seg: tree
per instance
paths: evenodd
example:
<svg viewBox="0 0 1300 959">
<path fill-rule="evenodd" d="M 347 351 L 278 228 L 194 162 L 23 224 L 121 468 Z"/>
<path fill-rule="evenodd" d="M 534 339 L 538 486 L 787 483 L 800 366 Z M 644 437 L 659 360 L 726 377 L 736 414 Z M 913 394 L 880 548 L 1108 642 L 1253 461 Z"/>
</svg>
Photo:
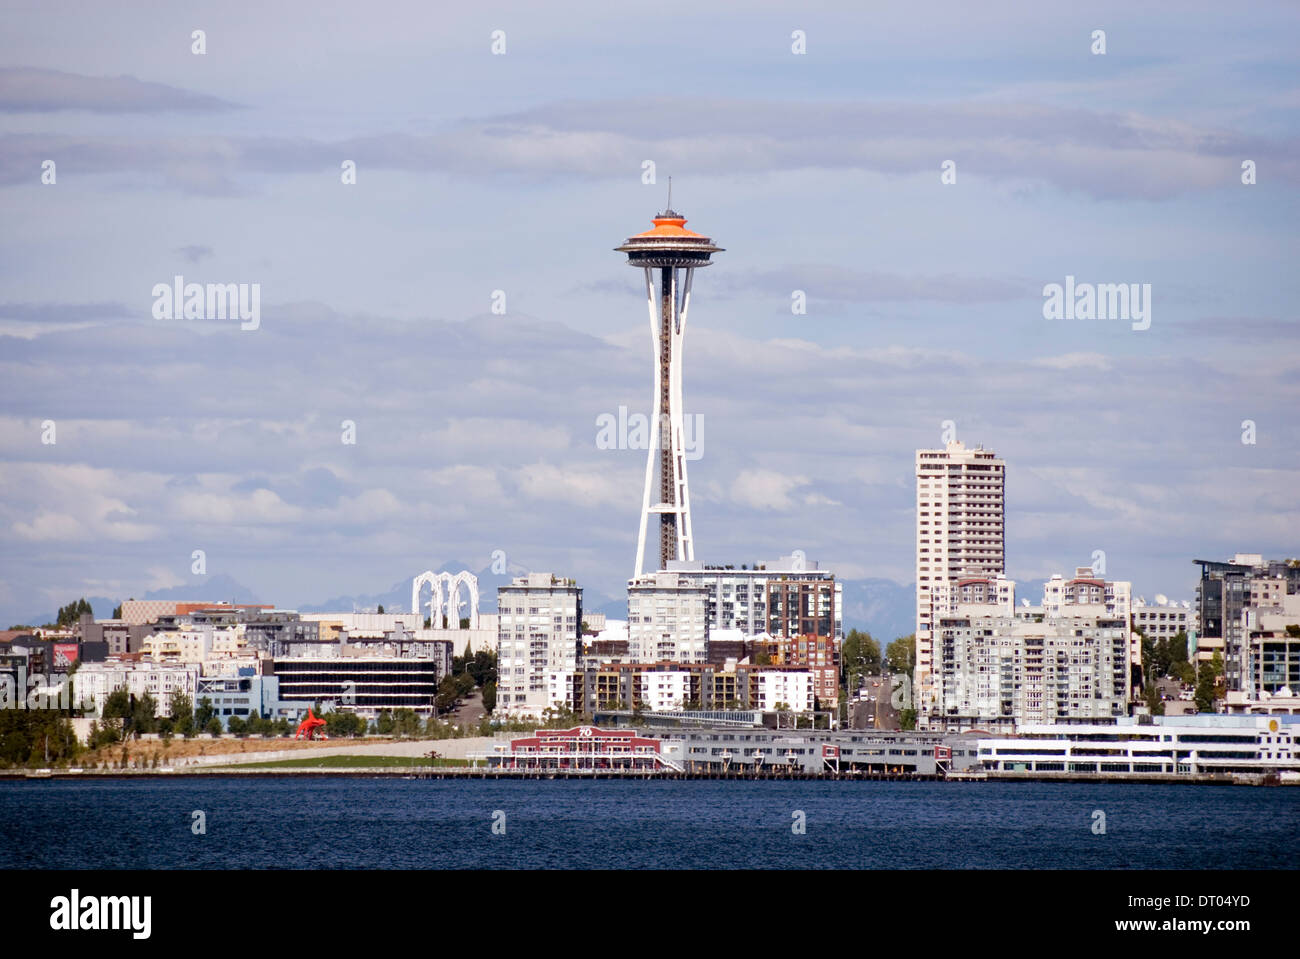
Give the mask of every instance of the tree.
<svg viewBox="0 0 1300 959">
<path fill-rule="evenodd" d="M 458 696 L 463 697 L 469 695 L 476 686 L 473 677 L 467 672 L 454 675 L 455 686 Z"/>
<path fill-rule="evenodd" d="M 103 746 L 115 744 L 121 738 L 117 720 L 106 720 L 102 722 L 92 721 L 89 728 L 87 743 L 90 749 L 98 749 Z"/>
<path fill-rule="evenodd" d="M 1198 666 L 1197 682 L 1194 695 L 1194 701 L 1198 711 L 1202 713 L 1214 713 L 1216 678 L 1214 664 L 1202 661 Z"/>
<path fill-rule="evenodd" d="M 460 689 L 455 675 L 447 675 L 440 681 L 435 699 L 436 708 L 440 713 L 449 711 L 455 706 L 460 694 Z"/>
<path fill-rule="evenodd" d="M 1188 637 L 1185 631 L 1181 630 L 1170 639 L 1168 645 L 1171 667 L 1171 671 L 1177 672 L 1177 668 L 1180 664 L 1188 662 Z"/>
<path fill-rule="evenodd" d="M 845 682 L 845 688 L 850 694 L 858 687 L 860 676 L 878 673 L 882 662 L 880 646 L 868 632 L 852 629 L 844 640 L 841 651 L 841 659 Z"/>
<path fill-rule="evenodd" d="M 1160 716 L 1165 714 L 1165 706 L 1160 694 L 1157 684 L 1153 681 L 1148 681 L 1145 688 L 1144 697 L 1145 704 L 1148 708 L 1152 716 Z"/>
<path fill-rule="evenodd" d="M 380 603 L 377 608 L 377 614 L 384 614 L 385 612 L 384 606 Z"/>
<path fill-rule="evenodd" d="M 102 719 L 113 719 L 130 720 L 132 712 L 130 695 L 125 687 L 118 687 L 111 692 L 105 701 L 102 713 Z"/>
<path fill-rule="evenodd" d="M 472 680 L 471 690 L 476 686 L 482 687 L 486 682 L 495 682 L 497 678 L 497 659 L 496 654 L 487 650 L 481 650 L 471 654 L 468 641 L 465 653 L 459 656 L 453 657 L 451 674 L 468 673 Z"/>
<path fill-rule="evenodd" d="M 900 729 L 907 731 L 915 730 L 918 716 L 918 711 L 914 708 L 909 707 L 904 709 L 899 712 L 899 717 Z"/>
<path fill-rule="evenodd" d="M 169 704 L 169 711 L 175 730 L 186 738 L 193 736 L 195 729 L 195 719 L 193 703 L 191 697 L 178 688 L 172 694 Z"/>
<path fill-rule="evenodd" d="M 546 708 L 543 712 L 543 719 L 542 728 L 563 729 L 582 724 L 586 719 L 585 715 L 575 712 L 560 703 Z"/>
<path fill-rule="evenodd" d="M 56 625 L 61 628 L 75 625 L 80 619 L 83 614 L 89 613 L 93 615 L 93 611 L 89 603 L 83 597 L 76 601 L 59 609 L 56 618 Z"/>
<path fill-rule="evenodd" d="M 123 607 L 121 603 L 114 608 L 111 618 L 116 619 L 121 619 L 122 615 Z"/>
<path fill-rule="evenodd" d="M 68 718 L 56 710 L 0 709 L 0 767 L 24 765 L 44 767 L 64 764 L 77 757 L 81 748 Z"/>
<path fill-rule="evenodd" d="M 1134 627 L 1134 631 L 1139 635 L 1141 648 L 1141 659 L 1144 681 L 1149 683 L 1155 679 L 1154 666 L 1156 655 L 1155 641 L 1146 635 L 1140 627 Z"/>
<path fill-rule="evenodd" d="M 217 715 L 211 715 L 203 726 L 204 731 L 214 736 L 220 736 L 223 731 L 221 720 Z"/>
<path fill-rule="evenodd" d="M 210 699 L 206 696 L 201 699 L 195 712 L 194 719 L 195 727 L 208 732 L 209 720 L 217 714 Z"/>
<path fill-rule="evenodd" d="M 131 714 L 131 728 L 137 739 L 141 733 L 157 732 L 157 701 L 147 692 L 133 702 Z"/>
<path fill-rule="evenodd" d="M 910 635 L 896 639 L 887 646 L 885 653 L 886 667 L 893 673 L 912 673 L 915 665 L 915 634 Z"/>
<path fill-rule="evenodd" d="M 237 715 L 231 715 L 227 722 L 227 731 L 237 736 L 244 736 L 247 732 L 247 725 L 245 720 L 241 717 Z"/>
<path fill-rule="evenodd" d="M 482 701 L 485 712 L 490 713 L 494 710 L 496 702 L 496 682 L 489 681 L 482 687 Z"/>
<path fill-rule="evenodd" d="M 421 724 L 419 718 L 411 708 L 400 708 L 394 712 L 395 731 L 399 737 L 405 738 L 409 737 L 413 738 L 419 735 Z"/>
<path fill-rule="evenodd" d="M 340 710 L 336 710 L 327 714 L 323 717 L 326 721 L 325 733 L 332 738 L 364 736 L 369 724 L 354 712 Z"/>
</svg>

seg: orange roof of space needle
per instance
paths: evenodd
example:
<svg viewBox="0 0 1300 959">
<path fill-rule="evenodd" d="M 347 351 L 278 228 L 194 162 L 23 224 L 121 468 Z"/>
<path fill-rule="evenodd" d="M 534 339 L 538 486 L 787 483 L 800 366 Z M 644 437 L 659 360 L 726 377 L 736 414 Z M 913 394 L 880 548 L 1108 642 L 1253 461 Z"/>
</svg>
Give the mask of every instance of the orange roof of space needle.
<svg viewBox="0 0 1300 959">
<path fill-rule="evenodd" d="M 702 235 L 684 228 L 686 221 L 684 217 L 677 216 L 670 208 L 662 215 L 654 217 L 652 221 L 655 225 L 653 229 L 635 235 L 635 237 L 674 237 L 678 236 L 695 237 L 702 237 Z"/>
</svg>

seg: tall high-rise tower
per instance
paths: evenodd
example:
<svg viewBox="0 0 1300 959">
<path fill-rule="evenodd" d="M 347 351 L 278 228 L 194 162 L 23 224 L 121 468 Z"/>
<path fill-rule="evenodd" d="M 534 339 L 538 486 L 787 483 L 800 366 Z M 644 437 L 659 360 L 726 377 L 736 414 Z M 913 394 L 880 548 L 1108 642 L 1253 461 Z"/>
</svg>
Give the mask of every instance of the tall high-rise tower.
<svg viewBox="0 0 1300 959">
<path fill-rule="evenodd" d="M 617 251 L 627 253 L 628 265 L 644 269 L 653 351 L 656 364 L 655 389 L 634 578 L 643 574 L 646 539 L 651 513 L 659 516 L 659 569 L 665 569 L 670 559 L 694 560 L 694 554 L 683 433 L 682 387 L 682 345 L 685 332 L 694 268 L 708 266 L 713 253 L 722 251 L 708 238 L 685 228 L 686 219 L 671 209 L 671 186 L 668 208 L 653 218 L 653 229 L 630 237 Z"/>
<path fill-rule="evenodd" d="M 969 449 L 956 440 L 942 449 L 916 450 L 917 510 L 917 603 L 914 692 L 921 728 L 928 728 L 940 703 L 935 679 L 936 664 L 934 603 L 939 586 L 956 583 L 963 577 L 993 577 L 1005 575 L 1005 462 L 983 448 Z"/>
</svg>

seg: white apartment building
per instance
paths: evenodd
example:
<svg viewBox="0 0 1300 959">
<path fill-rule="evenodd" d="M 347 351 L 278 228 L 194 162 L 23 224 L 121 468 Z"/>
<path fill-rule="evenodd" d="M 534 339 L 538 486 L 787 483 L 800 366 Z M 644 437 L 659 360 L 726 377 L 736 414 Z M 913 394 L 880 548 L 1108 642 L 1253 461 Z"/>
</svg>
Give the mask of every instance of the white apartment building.
<svg viewBox="0 0 1300 959">
<path fill-rule="evenodd" d="M 936 665 L 933 646 L 934 602 L 937 588 L 968 578 L 995 578 L 1005 576 L 1005 462 L 983 448 L 967 449 L 962 442 L 952 441 L 943 449 L 917 449 L 915 463 L 917 512 L 916 539 L 917 550 L 916 661 L 914 684 L 920 728 L 928 728 L 928 716 L 939 693 L 933 676 Z"/>
<path fill-rule="evenodd" d="M 1071 607 L 1085 605 L 1102 607 L 1108 617 L 1121 620 L 1126 624 L 1131 622 L 1132 603 L 1131 598 L 1131 583 L 1126 581 L 1107 581 L 1095 575 L 1092 567 L 1076 567 L 1074 578 L 1067 580 L 1060 574 L 1056 574 L 1044 583 L 1042 606 L 1048 618 L 1056 618 L 1064 613 L 1068 615 Z M 1129 635 L 1129 656 L 1131 664 L 1140 666 L 1142 662 L 1141 639 L 1135 631 Z"/>
<path fill-rule="evenodd" d="M 684 669 L 654 669 L 638 670 L 633 666 L 629 675 L 635 675 L 633 686 L 637 691 L 636 696 L 646 712 L 663 712 L 683 709 L 691 697 L 692 671 Z M 575 701 L 575 674 L 555 672 L 547 675 L 548 693 L 552 705 L 559 703 L 571 710 L 579 712 L 585 711 L 590 704 L 582 701 Z M 637 703 L 624 701 L 624 705 L 630 709 Z"/>
<path fill-rule="evenodd" d="M 931 727 L 956 732 L 972 728 L 1007 731 L 1028 723 L 1111 721 L 1126 714 L 1131 682 L 1128 655 L 1129 632 L 1127 622 L 1111 615 L 1102 604 L 1078 604 L 1064 607 L 1054 618 L 1042 607 L 1019 608 L 1013 618 L 990 612 L 988 606 L 961 606 L 955 614 L 940 615 L 935 628 L 935 676 L 940 692 Z"/>
<path fill-rule="evenodd" d="M 153 661 L 174 660 L 189 664 L 202 664 L 211 660 L 255 657 L 255 651 L 248 649 L 243 623 L 234 626 L 222 628 L 209 625 L 202 625 L 176 630 L 165 630 L 152 633 L 142 639 L 141 650 L 145 658 Z"/>
<path fill-rule="evenodd" d="M 682 581 L 704 586 L 707 591 L 707 618 L 710 633 L 723 629 L 740 629 L 745 636 L 753 636 L 769 631 L 768 584 L 778 580 L 813 580 L 833 582 L 833 619 L 832 628 L 837 639 L 843 638 L 842 605 L 842 586 L 830 571 L 820 569 L 818 563 L 799 554 L 792 554 L 767 563 L 759 563 L 750 569 L 718 566 L 706 566 L 700 561 L 670 560 L 666 571 L 678 573 Z"/>
<path fill-rule="evenodd" d="M 1140 627 L 1147 636 L 1153 639 L 1171 639 L 1182 631 L 1189 637 L 1189 657 L 1195 648 L 1193 640 L 1197 631 L 1196 611 L 1190 601 L 1172 602 L 1158 595 L 1154 605 L 1147 605 L 1144 596 L 1133 599 L 1131 610 L 1132 620 L 1135 628 Z"/>
<path fill-rule="evenodd" d="M 734 708 L 734 703 L 747 710 L 774 710 L 779 703 L 796 712 L 808 712 L 816 709 L 819 683 L 829 677 L 833 688 L 836 668 L 754 666 L 729 660 L 726 664 L 604 664 L 576 672 L 553 671 L 546 676 L 549 705 L 566 707 L 576 712 L 591 713 L 608 708 L 634 709 L 639 705 L 643 712 L 669 712 L 686 708 L 712 710 Z"/>
<path fill-rule="evenodd" d="M 708 590 L 704 585 L 677 572 L 656 572 L 628 581 L 628 657 L 631 662 L 663 662 L 706 663 L 708 658 Z"/>
<path fill-rule="evenodd" d="M 125 688 L 129 694 L 138 698 L 148 693 L 156 702 L 155 716 L 170 715 L 170 700 L 174 691 L 179 690 L 194 702 L 201 668 L 198 664 L 111 661 L 83 664 L 73 677 L 75 695 L 79 701 L 93 701 L 97 718 L 102 716 L 107 697 L 116 689 Z"/>
<path fill-rule="evenodd" d="M 553 705 L 548 677 L 552 673 L 571 673 L 575 671 L 581 646 L 582 590 L 574 580 L 559 578 L 549 573 L 530 573 L 498 588 L 498 664 L 497 711 L 505 717 L 539 719 L 546 708 Z"/>
<path fill-rule="evenodd" d="M 981 577 L 965 577 L 949 582 L 939 583 L 932 591 L 934 613 L 938 614 L 955 612 L 958 606 L 983 605 L 995 607 L 998 614 L 1010 617 L 1015 613 L 1015 582 L 1002 576 Z"/>
<path fill-rule="evenodd" d="M 691 686 L 691 673 L 687 670 L 664 670 L 645 674 L 642 679 L 641 690 L 641 699 L 649 710 L 659 712 L 682 709 L 690 698 Z"/>
<path fill-rule="evenodd" d="M 761 710 L 774 710 L 779 703 L 796 712 L 809 712 L 815 708 L 815 692 L 812 670 L 794 670 L 764 669 L 754 671 L 750 677 L 750 708 Z"/>
</svg>

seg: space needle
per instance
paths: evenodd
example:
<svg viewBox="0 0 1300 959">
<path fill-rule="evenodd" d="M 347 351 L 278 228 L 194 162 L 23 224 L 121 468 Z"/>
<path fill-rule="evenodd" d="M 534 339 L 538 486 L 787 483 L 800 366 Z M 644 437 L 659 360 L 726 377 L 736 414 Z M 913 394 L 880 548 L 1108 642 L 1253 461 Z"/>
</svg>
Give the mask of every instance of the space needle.
<svg viewBox="0 0 1300 959">
<path fill-rule="evenodd" d="M 647 531 L 652 513 L 659 516 L 659 569 L 666 569 L 670 559 L 694 560 L 694 553 L 685 455 L 683 446 L 682 353 L 694 268 L 709 266 L 712 253 L 723 251 L 708 238 L 685 228 L 686 219 L 671 208 L 671 180 L 669 181 L 668 208 L 653 218 L 654 228 L 628 238 L 616 251 L 628 254 L 628 265 L 644 269 L 653 354 L 656 365 L 654 397 L 634 577 L 643 575 Z"/>
</svg>

